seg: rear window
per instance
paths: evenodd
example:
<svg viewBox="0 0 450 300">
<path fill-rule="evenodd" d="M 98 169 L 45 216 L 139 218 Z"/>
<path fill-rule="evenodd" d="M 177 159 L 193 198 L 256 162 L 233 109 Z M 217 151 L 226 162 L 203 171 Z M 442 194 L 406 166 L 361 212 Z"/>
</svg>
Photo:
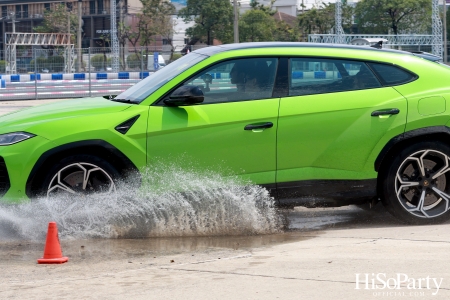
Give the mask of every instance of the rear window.
<svg viewBox="0 0 450 300">
<path fill-rule="evenodd" d="M 407 83 L 413 81 L 418 77 L 416 75 L 409 72 L 405 70 L 395 66 L 375 63 L 369 63 L 370 67 L 374 70 L 376 74 L 382 82 L 383 85 L 388 86 L 398 85 Z"/>
</svg>

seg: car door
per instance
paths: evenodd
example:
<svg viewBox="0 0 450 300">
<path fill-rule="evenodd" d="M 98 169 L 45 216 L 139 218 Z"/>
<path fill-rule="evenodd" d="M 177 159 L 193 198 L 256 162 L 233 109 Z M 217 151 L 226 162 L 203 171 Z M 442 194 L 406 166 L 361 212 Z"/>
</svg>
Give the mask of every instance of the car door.
<svg viewBox="0 0 450 300">
<path fill-rule="evenodd" d="M 280 100 L 280 110 L 278 127 L 277 162 L 277 185 L 280 198 L 297 198 L 314 196 L 335 197 L 351 194 L 351 190 L 366 196 L 376 194 L 376 173 L 374 169 L 374 162 L 379 151 L 391 138 L 404 132 L 407 113 L 407 102 L 393 87 L 383 87 L 366 62 L 346 60 L 314 58 L 291 58 L 289 68 L 289 95 Z"/>
<path fill-rule="evenodd" d="M 276 138 L 279 98 L 272 98 L 277 58 L 245 58 L 237 60 L 228 60 L 207 68 L 177 86 L 197 86 L 204 93 L 204 102 L 196 105 L 188 105 L 172 107 L 165 105 L 163 100 L 169 98 L 176 88 L 155 105 L 151 106 L 149 112 L 147 141 L 148 151 L 148 160 L 150 165 L 157 163 L 174 165 L 191 170 L 200 171 L 209 170 L 224 175 L 238 175 L 239 178 L 262 184 L 275 183 L 276 163 Z M 251 88 L 249 84 L 257 81 L 239 71 L 252 71 L 264 79 L 263 86 L 257 90 Z"/>
</svg>

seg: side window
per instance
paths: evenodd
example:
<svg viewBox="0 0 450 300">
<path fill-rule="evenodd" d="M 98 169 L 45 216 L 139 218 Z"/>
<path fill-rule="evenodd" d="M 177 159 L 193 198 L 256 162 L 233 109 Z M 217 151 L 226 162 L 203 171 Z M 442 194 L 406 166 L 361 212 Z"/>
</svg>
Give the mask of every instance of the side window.
<svg viewBox="0 0 450 300">
<path fill-rule="evenodd" d="M 208 68 L 186 81 L 183 85 L 196 85 L 204 92 L 204 104 L 264 99 L 271 98 L 274 85 L 277 64 L 278 58 L 247 58 L 245 59 L 240 59 L 223 62 Z"/>
<path fill-rule="evenodd" d="M 331 59 L 309 58 L 292 58 L 290 62 L 290 74 L 289 95 L 292 96 L 306 95 L 357 90 L 381 87 L 380 83 L 364 62 Z"/>
<path fill-rule="evenodd" d="M 403 84 L 415 80 L 417 76 L 397 67 L 390 65 L 381 64 L 375 63 L 368 63 L 382 81 L 384 85 L 389 86 Z"/>
</svg>

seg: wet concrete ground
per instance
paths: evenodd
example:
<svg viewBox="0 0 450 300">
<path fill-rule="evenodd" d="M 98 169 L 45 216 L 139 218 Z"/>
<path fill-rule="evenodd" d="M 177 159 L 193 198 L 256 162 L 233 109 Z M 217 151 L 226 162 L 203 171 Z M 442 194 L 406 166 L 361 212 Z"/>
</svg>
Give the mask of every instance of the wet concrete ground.
<svg viewBox="0 0 450 300">
<path fill-rule="evenodd" d="M 371 213 L 349 205 L 341 208 L 315 209 L 298 208 L 279 212 L 286 217 L 287 227 L 279 234 L 251 236 L 161 238 L 141 239 L 100 239 L 78 240 L 65 239 L 61 241 L 62 253 L 69 258 L 69 262 L 62 265 L 38 265 L 35 260 L 42 256 L 45 241 L 33 241 L 17 237 L 5 227 L 0 230 L 0 299 L 223 299 L 418 299 L 448 299 L 450 295 L 450 269 L 447 257 L 450 250 L 450 232 L 448 224 L 428 226 L 407 226 L 394 219 L 381 206 Z M 35 105 L 30 102 L 23 105 Z"/>
</svg>

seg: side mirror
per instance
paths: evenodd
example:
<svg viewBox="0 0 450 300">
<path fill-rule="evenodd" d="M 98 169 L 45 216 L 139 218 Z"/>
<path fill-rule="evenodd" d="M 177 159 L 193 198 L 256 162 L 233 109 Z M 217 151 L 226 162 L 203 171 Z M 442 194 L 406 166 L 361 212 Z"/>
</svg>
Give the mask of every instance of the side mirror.
<svg viewBox="0 0 450 300">
<path fill-rule="evenodd" d="M 201 89 L 197 86 L 190 85 L 186 85 L 178 88 L 168 97 L 170 98 L 163 101 L 167 106 L 180 106 L 191 105 L 201 103 L 204 101 L 204 95 Z"/>
</svg>

